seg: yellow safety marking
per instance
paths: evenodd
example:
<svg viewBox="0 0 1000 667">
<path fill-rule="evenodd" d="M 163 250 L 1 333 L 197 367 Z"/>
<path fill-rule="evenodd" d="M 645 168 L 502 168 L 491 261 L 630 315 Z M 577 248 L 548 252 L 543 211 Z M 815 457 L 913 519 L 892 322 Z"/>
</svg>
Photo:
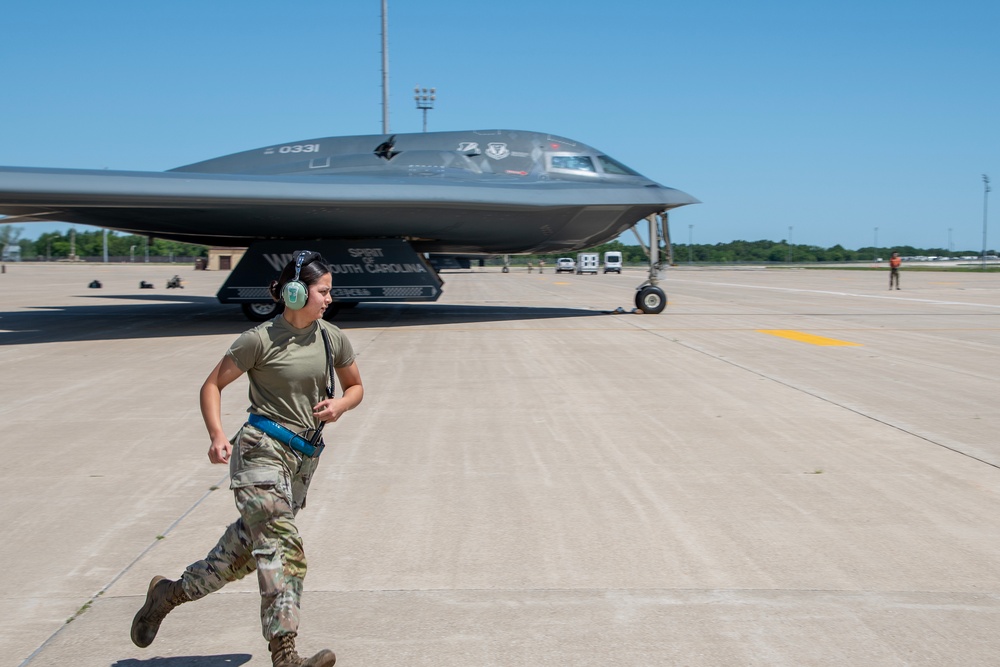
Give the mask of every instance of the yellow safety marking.
<svg viewBox="0 0 1000 667">
<path fill-rule="evenodd" d="M 862 346 L 862 344 L 814 335 L 792 330 L 757 330 L 758 332 L 820 346 Z"/>
<path fill-rule="evenodd" d="M 567 282 L 555 282 L 552 284 L 557 285 L 568 285 L 572 283 Z"/>
</svg>

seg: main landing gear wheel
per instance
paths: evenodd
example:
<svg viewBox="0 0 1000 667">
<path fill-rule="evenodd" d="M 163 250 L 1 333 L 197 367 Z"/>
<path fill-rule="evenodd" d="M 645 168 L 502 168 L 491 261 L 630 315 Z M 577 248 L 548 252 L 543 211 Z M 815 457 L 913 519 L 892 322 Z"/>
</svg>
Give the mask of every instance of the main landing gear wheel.
<svg viewBox="0 0 1000 667">
<path fill-rule="evenodd" d="M 667 297 L 663 290 L 658 287 L 652 286 L 647 286 L 637 291 L 635 298 L 635 304 L 637 308 L 648 314 L 659 314 L 664 310 L 667 304 Z"/>
<path fill-rule="evenodd" d="M 280 305 L 275 302 L 256 302 L 254 303 L 242 303 L 241 307 L 245 316 L 251 321 L 262 322 L 266 321 L 274 317 L 280 311 Z"/>
</svg>

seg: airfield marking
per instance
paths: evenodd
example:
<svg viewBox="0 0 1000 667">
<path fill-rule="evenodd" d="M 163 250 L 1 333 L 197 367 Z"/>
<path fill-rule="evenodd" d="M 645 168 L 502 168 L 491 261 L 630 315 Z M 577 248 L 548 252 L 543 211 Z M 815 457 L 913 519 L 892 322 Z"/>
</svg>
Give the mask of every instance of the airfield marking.
<svg viewBox="0 0 1000 667">
<path fill-rule="evenodd" d="M 587 327 L 575 327 L 571 329 L 556 329 L 540 326 L 501 327 L 495 326 L 456 326 L 427 323 L 408 326 L 405 330 L 395 327 L 375 326 L 367 327 L 361 326 L 352 328 L 351 331 L 364 331 L 390 333 L 405 333 L 409 330 L 436 330 L 442 332 L 504 332 L 537 331 L 558 332 L 564 334 L 575 332 L 587 333 L 612 331 L 623 332 L 742 332 L 755 331 L 768 333 L 772 330 L 763 330 L 746 327 L 698 327 L 658 326 L 637 328 L 633 326 Z M 832 331 L 861 332 L 867 334 L 901 332 L 989 332 L 1000 331 L 998 327 L 936 327 L 920 328 L 880 327 L 876 329 L 862 328 L 824 329 Z M 850 346 L 863 346 L 863 344 L 843 341 L 839 345 Z"/>
<path fill-rule="evenodd" d="M 712 285 L 730 287 L 799 293 L 829 294 L 828 295 L 878 299 L 890 299 L 894 301 L 909 301 L 942 305 L 956 305 L 989 308 L 1000 308 L 1000 304 L 986 304 L 936 299 L 909 298 L 896 295 L 892 296 L 823 290 L 778 287 L 691 280 L 679 278 L 671 278 L 673 282 L 681 282 L 696 285 Z"/>
<path fill-rule="evenodd" d="M 758 332 L 820 346 L 862 346 L 862 344 L 825 337 L 792 330 L 765 330 L 757 329 Z"/>
</svg>

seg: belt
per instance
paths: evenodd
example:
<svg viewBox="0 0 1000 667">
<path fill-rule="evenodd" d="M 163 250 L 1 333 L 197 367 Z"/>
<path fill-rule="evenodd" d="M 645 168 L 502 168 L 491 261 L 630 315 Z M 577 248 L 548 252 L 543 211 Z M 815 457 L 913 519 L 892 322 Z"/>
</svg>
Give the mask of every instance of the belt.
<svg viewBox="0 0 1000 667">
<path fill-rule="evenodd" d="M 289 447 L 309 457 L 318 457 L 322 452 L 325 445 L 321 442 L 316 446 L 301 436 L 271 419 L 251 413 L 247 421 L 252 426 Z"/>
</svg>

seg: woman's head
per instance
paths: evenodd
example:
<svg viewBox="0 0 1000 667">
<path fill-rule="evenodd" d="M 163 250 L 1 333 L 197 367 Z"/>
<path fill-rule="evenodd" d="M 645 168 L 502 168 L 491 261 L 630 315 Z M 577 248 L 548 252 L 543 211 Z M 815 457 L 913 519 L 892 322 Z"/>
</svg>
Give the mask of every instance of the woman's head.
<svg viewBox="0 0 1000 667">
<path fill-rule="evenodd" d="M 277 280 L 273 281 L 268 289 L 274 300 L 288 305 L 298 298 L 303 300 L 296 304 L 301 308 L 307 301 L 308 293 L 313 286 L 317 285 L 323 276 L 330 274 L 331 269 L 320 253 L 309 251 L 295 251 L 291 259 L 283 268 Z M 298 274 L 297 282 L 302 283 L 306 288 L 304 293 L 292 286 L 286 290 L 290 283 L 296 280 L 296 274 Z"/>
</svg>

